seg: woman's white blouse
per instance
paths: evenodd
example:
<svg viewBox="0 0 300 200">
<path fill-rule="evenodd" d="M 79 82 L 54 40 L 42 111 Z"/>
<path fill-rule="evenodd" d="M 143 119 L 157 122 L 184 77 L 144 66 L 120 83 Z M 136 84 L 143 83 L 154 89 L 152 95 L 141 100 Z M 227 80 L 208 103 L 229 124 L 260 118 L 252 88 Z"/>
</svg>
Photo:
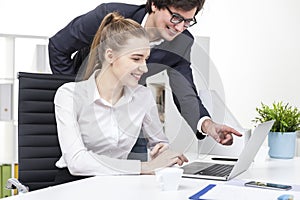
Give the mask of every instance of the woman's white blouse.
<svg viewBox="0 0 300 200">
<path fill-rule="evenodd" d="M 114 105 L 112 105 L 100 97 L 96 84 L 94 73 L 87 81 L 66 83 L 58 89 L 54 100 L 58 134 L 59 141 L 62 153 L 62 157 L 56 162 L 56 166 L 60 168 L 68 167 L 72 175 L 96 175 L 119 174 L 140 174 L 141 168 L 141 162 L 137 160 L 127 160 L 127 157 L 135 143 L 142 129 L 144 134 L 148 141 L 148 145 L 150 149 L 160 142 L 169 143 L 163 131 L 162 125 L 159 118 L 155 101 L 150 89 L 140 85 L 134 88 L 124 87 L 124 93 L 120 100 Z"/>
</svg>

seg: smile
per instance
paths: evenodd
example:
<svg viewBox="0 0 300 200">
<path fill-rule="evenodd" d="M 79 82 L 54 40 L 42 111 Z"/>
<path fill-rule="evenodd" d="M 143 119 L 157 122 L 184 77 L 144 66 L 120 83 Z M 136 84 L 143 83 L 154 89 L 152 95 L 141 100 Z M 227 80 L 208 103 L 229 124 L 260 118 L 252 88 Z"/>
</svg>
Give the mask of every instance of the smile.
<svg viewBox="0 0 300 200">
<path fill-rule="evenodd" d="M 172 28 L 168 26 L 167 27 L 167 28 L 169 32 L 170 33 L 172 33 L 169 35 L 174 36 L 178 33 L 178 32 Z"/>
<path fill-rule="evenodd" d="M 131 73 L 131 74 L 136 80 L 140 80 L 140 79 L 142 75 L 142 74 Z"/>
</svg>

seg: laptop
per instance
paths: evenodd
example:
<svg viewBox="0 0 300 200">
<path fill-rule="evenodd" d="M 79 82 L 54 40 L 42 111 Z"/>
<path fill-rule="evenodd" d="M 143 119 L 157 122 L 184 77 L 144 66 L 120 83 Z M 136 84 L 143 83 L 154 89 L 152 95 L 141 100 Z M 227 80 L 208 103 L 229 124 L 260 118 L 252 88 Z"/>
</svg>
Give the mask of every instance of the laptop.
<svg viewBox="0 0 300 200">
<path fill-rule="evenodd" d="M 184 170 L 183 177 L 193 178 L 197 178 L 215 180 L 221 180 L 225 181 L 229 180 L 247 170 L 249 167 L 260 147 L 264 141 L 274 122 L 274 119 L 260 124 L 255 128 L 249 140 L 242 151 L 234 165 L 226 164 L 222 161 L 220 161 L 224 163 L 211 162 L 199 161 L 194 161 L 182 167 Z"/>
</svg>

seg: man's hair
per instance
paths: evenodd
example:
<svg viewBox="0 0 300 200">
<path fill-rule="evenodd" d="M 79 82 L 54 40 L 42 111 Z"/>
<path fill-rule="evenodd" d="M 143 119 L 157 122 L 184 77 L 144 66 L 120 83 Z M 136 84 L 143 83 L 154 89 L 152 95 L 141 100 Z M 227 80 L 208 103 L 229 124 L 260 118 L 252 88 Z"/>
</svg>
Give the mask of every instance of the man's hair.
<svg viewBox="0 0 300 200">
<path fill-rule="evenodd" d="M 177 9 L 180 9 L 185 11 L 189 11 L 196 7 L 197 9 L 195 15 L 201 10 L 204 4 L 205 0 L 147 0 L 146 5 L 146 11 L 150 14 L 152 11 L 151 7 L 152 3 L 159 9 L 162 9 L 168 7 L 168 6 L 173 7 Z"/>
</svg>

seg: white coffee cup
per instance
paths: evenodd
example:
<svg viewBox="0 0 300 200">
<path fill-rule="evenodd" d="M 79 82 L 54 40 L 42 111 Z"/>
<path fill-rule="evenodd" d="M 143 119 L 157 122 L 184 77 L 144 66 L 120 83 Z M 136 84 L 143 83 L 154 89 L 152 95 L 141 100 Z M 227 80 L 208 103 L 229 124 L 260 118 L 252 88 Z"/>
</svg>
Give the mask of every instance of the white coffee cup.
<svg viewBox="0 0 300 200">
<path fill-rule="evenodd" d="M 166 191 L 177 190 L 180 183 L 181 178 L 183 173 L 183 169 L 174 167 L 166 167 L 168 168 L 163 168 L 155 170 L 155 172 L 156 178 L 159 183 L 161 190 Z"/>
</svg>

